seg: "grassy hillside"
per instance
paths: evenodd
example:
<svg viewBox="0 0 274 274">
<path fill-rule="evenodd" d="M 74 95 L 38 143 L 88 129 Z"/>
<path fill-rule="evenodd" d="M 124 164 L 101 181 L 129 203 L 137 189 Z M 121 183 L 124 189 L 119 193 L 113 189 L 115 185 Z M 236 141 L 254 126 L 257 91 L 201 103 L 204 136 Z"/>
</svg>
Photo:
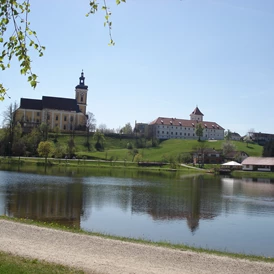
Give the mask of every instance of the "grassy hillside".
<svg viewBox="0 0 274 274">
<path fill-rule="evenodd" d="M 127 149 L 127 144 L 130 143 L 135 144 L 135 139 L 119 138 L 114 138 L 106 137 L 104 144 L 105 150 L 102 152 L 96 151 L 94 148 L 94 141 L 92 138 L 90 139 L 92 146 L 90 153 L 84 145 L 86 141 L 86 136 L 75 136 L 76 154 L 78 156 L 84 156 L 91 157 L 97 159 L 108 159 L 118 160 L 122 161 L 126 159 L 126 160 L 131 161 L 133 157 L 132 150 Z M 148 161 L 161 161 L 166 160 L 168 161 L 172 158 L 177 159 L 179 155 L 185 155 L 191 153 L 200 143 L 196 140 L 187 140 L 172 139 L 161 142 L 159 146 L 157 147 L 144 148 L 138 149 L 139 156 L 139 160 Z M 261 156 L 262 154 L 263 147 L 256 144 L 251 144 L 247 145 L 246 143 L 238 141 L 230 141 L 235 145 L 236 149 L 240 151 L 244 151 L 250 156 Z M 224 141 L 206 141 L 207 147 L 216 149 L 217 150 L 221 150 Z M 58 139 L 58 143 L 65 146 L 70 137 L 69 135 L 61 135 Z M 147 141 L 146 146 L 151 145 L 151 142 Z"/>
</svg>

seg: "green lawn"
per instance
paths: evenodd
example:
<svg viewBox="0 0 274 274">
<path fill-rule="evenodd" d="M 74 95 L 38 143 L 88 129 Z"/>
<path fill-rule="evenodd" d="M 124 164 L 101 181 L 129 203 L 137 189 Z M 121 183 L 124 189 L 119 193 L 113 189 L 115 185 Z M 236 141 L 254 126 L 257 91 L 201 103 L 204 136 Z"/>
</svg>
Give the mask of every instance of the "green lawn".
<svg viewBox="0 0 274 274">
<path fill-rule="evenodd" d="M 104 146 L 105 150 L 101 152 L 95 150 L 94 145 L 94 140 L 90 137 L 91 147 L 91 151 L 89 151 L 85 145 L 86 140 L 86 136 L 79 136 L 75 135 L 74 140 L 76 147 L 76 155 L 80 157 L 86 156 L 95 159 L 113 160 L 124 161 L 124 160 L 131 161 L 133 157 L 132 150 L 127 149 L 127 144 L 131 142 L 134 147 L 136 139 L 116 138 L 105 137 Z M 139 156 L 138 160 L 147 161 L 170 161 L 171 158 L 177 159 L 179 155 L 191 153 L 200 143 L 196 140 L 188 140 L 170 139 L 160 143 L 159 147 L 151 147 L 151 141 L 147 141 L 146 144 L 150 148 L 142 148 L 138 149 Z M 235 146 L 238 151 L 245 151 L 250 156 L 262 156 L 263 147 L 256 144 L 249 144 L 239 141 L 231 141 Z M 218 150 L 222 150 L 222 144 L 226 141 L 206 141 L 207 147 Z M 60 135 L 57 142 L 65 147 L 71 135 Z"/>
</svg>

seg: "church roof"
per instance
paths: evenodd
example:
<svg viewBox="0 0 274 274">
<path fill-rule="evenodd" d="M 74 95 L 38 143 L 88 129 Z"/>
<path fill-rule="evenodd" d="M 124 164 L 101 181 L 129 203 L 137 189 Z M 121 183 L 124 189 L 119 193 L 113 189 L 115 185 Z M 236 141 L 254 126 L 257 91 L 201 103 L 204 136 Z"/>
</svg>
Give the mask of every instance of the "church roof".
<svg viewBox="0 0 274 274">
<path fill-rule="evenodd" d="M 31 99 L 25 98 L 21 98 L 20 107 L 20 108 L 27 109 L 41 110 L 42 108 L 42 100 Z"/>
<path fill-rule="evenodd" d="M 204 116 L 202 112 L 201 114 L 201 112 L 197 106 L 191 114 L 197 115 L 201 115 Z"/>
<path fill-rule="evenodd" d="M 44 96 L 43 95 L 42 100 L 23 98 L 21 98 L 20 108 L 25 109 L 41 110 L 46 108 L 47 109 L 51 109 L 67 111 L 71 111 L 80 112 L 79 105 L 78 107 L 76 99 L 64 98 L 54 97 Z"/>
<path fill-rule="evenodd" d="M 64 98 L 53 97 L 43 96 L 42 99 L 42 104 L 43 108 L 52 109 L 62 110 L 69 111 L 73 111 L 80 112 L 79 107 L 77 104 L 77 103 L 76 99 Z"/>
<path fill-rule="evenodd" d="M 181 119 L 173 118 L 158 117 L 157 119 L 150 123 L 150 125 L 164 125 L 188 127 L 195 127 L 197 123 L 198 123 L 202 124 L 203 128 L 212 129 L 219 129 L 224 130 L 224 128 L 219 125 L 215 122 L 207 121 L 199 121 L 199 122 L 192 120 Z"/>
</svg>

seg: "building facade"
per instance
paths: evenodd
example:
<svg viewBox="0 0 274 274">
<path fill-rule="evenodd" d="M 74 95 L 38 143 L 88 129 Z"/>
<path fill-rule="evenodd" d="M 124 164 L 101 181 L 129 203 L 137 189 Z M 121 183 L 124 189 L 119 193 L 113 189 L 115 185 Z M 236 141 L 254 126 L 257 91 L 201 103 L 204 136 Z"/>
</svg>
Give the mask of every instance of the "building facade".
<svg viewBox="0 0 274 274">
<path fill-rule="evenodd" d="M 203 128 L 203 136 L 200 138 L 203 140 L 210 140 L 208 139 L 217 140 L 224 140 L 224 128 L 219 125 L 215 122 L 203 121 L 203 115 L 197 106 L 190 115 L 190 120 L 173 118 L 169 118 L 159 117 L 155 120 L 149 124 L 149 131 L 151 136 L 155 138 L 163 140 L 168 139 L 198 139 L 196 132 L 196 126 L 199 122 Z"/>
<path fill-rule="evenodd" d="M 56 126 L 62 131 L 81 130 L 85 130 L 87 117 L 86 115 L 87 99 L 88 86 L 85 85 L 85 79 L 83 71 L 79 79 L 79 84 L 75 88 L 75 99 L 44 96 L 43 96 L 41 100 L 24 98 L 21 98 L 20 103 L 20 107 L 16 110 L 15 115 L 16 122 L 20 122 L 24 131 L 29 132 L 33 127 L 37 127 L 43 123 L 48 125 L 49 129 L 53 130 Z"/>
</svg>

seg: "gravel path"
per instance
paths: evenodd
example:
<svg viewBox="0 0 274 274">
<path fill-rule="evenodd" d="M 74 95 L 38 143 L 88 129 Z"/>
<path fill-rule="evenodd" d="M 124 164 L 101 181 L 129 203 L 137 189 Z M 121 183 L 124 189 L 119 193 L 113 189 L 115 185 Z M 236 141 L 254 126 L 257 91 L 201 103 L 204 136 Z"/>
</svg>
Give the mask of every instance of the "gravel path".
<svg viewBox="0 0 274 274">
<path fill-rule="evenodd" d="M 91 236 L 78 234 L 24 224 L 4 220 L 0 220 L 0 250 L 22 256 L 29 257 L 83 269 L 88 273 L 95 271 L 99 273 L 108 273 L 112 274 L 121 273 L 162 273 L 171 274 L 175 273 L 186 274 L 213 273 L 234 273 L 263 274 L 274 273 L 274 264 L 259 262 L 251 262 L 246 260 L 234 259 L 218 256 L 171 249 L 140 244 L 131 243 Z"/>
</svg>

